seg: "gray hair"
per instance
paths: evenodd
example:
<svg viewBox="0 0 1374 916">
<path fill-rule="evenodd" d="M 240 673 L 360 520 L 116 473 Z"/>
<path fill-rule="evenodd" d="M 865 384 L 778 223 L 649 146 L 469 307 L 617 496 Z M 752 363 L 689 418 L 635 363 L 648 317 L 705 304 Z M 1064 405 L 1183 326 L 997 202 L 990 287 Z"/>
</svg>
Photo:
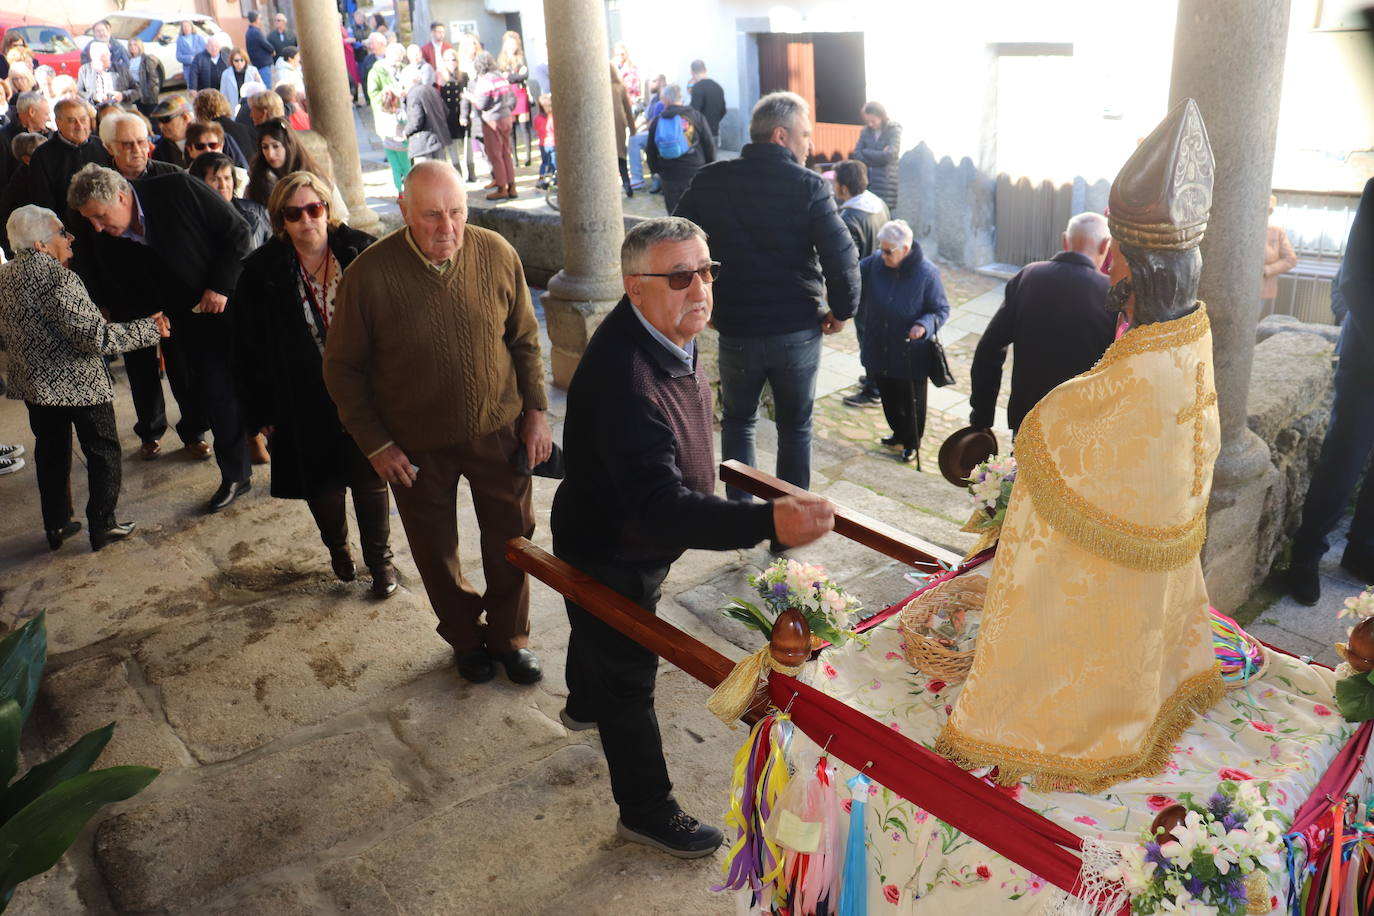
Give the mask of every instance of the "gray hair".
<svg viewBox="0 0 1374 916">
<path fill-rule="evenodd" d="M 11 143 L 11 152 L 16 160 L 21 160 L 30 155 L 48 139 L 43 134 L 32 132 L 22 132 L 14 137 Z"/>
<path fill-rule="evenodd" d="M 6 231 L 13 250 L 18 251 L 34 247 L 36 243 L 45 241 L 61 229 L 61 222 L 52 210 L 34 205 L 26 205 L 15 210 L 10 216 L 6 224 Z"/>
<path fill-rule="evenodd" d="M 1070 240 L 1079 239 L 1091 242 L 1094 247 L 1111 237 L 1107 219 L 1100 213 L 1089 211 L 1074 215 L 1068 222 L 1065 233 Z"/>
<path fill-rule="evenodd" d="M 54 117 L 63 117 L 65 112 L 72 108 L 79 108 L 85 111 L 88 117 L 94 117 L 94 108 L 84 99 L 77 97 L 65 97 L 56 101 L 53 107 L 53 111 Z"/>
<path fill-rule="evenodd" d="M 661 98 L 667 103 L 679 103 L 682 98 L 682 91 L 680 85 L 673 82 L 662 87 L 660 91 Z"/>
<path fill-rule="evenodd" d="M 880 242 L 884 241 L 903 247 L 909 247 L 913 242 L 913 233 L 909 224 L 905 220 L 897 219 L 885 223 L 878 232 L 877 238 Z"/>
<path fill-rule="evenodd" d="M 21 114 L 26 112 L 41 102 L 45 102 L 46 98 L 41 91 L 34 90 L 30 90 L 21 93 L 15 97 L 14 106 L 16 112 Z"/>
<path fill-rule="evenodd" d="M 805 99 L 796 93 L 785 91 L 778 91 L 766 95 L 758 101 L 752 110 L 749 129 L 751 143 L 765 143 L 770 141 L 775 128 L 781 127 L 791 130 L 794 122 L 798 115 L 809 116 L 809 106 Z"/>
<path fill-rule="evenodd" d="M 145 139 L 148 134 L 146 124 L 140 116 L 127 112 L 120 111 L 106 116 L 99 126 L 99 134 L 101 142 L 107 146 L 115 142 L 115 135 L 119 125 L 130 122 L 138 124 L 144 131 Z"/>
<path fill-rule="evenodd" d="M 104 57 L 108 58 L 112 56 L 109 46 L 102 42 L 98 41 L 92 41 L 87 46 L 88 54 L 89 58 L 93 60 L 98 56 Z"/>
<path fill-rule="evenodd" d="M 643 220 L 626 233 L 621 250 L 621 268 L 623 277 L 637 273 L 652 246 L 662 243 L 687 241 L 696 238 L 706 241 L 708 237 L 704 230 L 692 221 L 681 217 L 661 217 Z"/>
<path fill-rule="evenodd" d="M 105 204 L 111 204 L 115 202 L 119 194 L 132 194 L 132 189 L 127 180 L 115 170 L 92 163 L 87 163 L 72 177 L 67 194 L 67 203 L 70 208 L 78 211 L 89 202 L 94 201 Z"/>
</svg>

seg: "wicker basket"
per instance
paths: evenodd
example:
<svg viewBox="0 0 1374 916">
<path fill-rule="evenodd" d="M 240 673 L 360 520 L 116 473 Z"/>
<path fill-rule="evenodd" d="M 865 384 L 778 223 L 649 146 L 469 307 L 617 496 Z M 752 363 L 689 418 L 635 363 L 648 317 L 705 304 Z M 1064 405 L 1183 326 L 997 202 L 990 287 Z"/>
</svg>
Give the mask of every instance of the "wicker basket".
<svg viewBox="0 0 1374 916">
<path fill-rule="evenodd" d="M 929 676 L 942 679 L 949 683 L 960 683 L 966 678 L 973 662 L 974 650 L 962 651 L 953 650 L 942 645 L 936 640 L 918 632 L 921 624 L 934 609 L 979 611 L 983 608 L 988 579 L 980 575 L 969 575 L 952 579 L 926 591 L 914 598 L 900 612 L 898 626 L 903 637 L 905 657 L 914 668 Z"/>
</svg>

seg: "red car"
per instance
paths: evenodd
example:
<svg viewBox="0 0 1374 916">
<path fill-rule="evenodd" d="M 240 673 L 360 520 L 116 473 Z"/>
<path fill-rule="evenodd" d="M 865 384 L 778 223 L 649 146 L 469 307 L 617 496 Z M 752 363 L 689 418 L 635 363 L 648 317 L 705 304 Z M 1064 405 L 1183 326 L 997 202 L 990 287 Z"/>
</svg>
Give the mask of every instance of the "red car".
<svg viewBox="0 0 1374 916">
<path fill-rule="evenodd" d="M 31 21 L 25 17 L 18 17 L 10 15 L 0 15 L 0 38 L 12 31 L 21 34 L 34 55 L 35 65 L 48 65 L 59 75 L 64 74 L 76 77 L 80 66 L 80 49 L 66 29 L 61 26 Z"/>
</svg>

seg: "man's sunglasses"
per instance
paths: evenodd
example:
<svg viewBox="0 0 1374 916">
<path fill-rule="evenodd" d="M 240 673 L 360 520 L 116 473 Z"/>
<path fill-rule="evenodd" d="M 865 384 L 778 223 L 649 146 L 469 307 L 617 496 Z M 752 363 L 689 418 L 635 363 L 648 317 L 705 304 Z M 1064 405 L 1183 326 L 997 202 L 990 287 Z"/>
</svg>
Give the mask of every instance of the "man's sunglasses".
<svg viewBox="0 0 1374 916">
<path fill-rule="evenodd" d="M 286 206 L 282 208 L 282 215 L 285 221 L 294 223 L 300 221 L 304 215 L 314 219 L 320 217 L 328 208 L 328 203 L 321 201 L 316 201 L 300 206 Z"/>
<path fill-rule="evenodd" d="M 159 116 L 154 119 L 159 125 L 165 125 L 181 116 L 179 115 L 163 116 Z"/>
<path fill-rule="evenodd" d="M 721 265 L 719 262 L 712 262 L 698 269 L 677 271 L 666 273 L 639 273 L 634 276 L 651 277 L 667 277 L 669 288 L 673 290 L 682 290 L 689 287 L 694 276 L 700 277 L 703 283 L 708 284 L 712 283 L 719 277 Z"/>
<path fill-rule="evenodd" d="M 221 142 L 212 141 L 208 142 L 196 142 L 189 145 L 196 151 L 218 151 L 222 146 Z"/>
</svg>

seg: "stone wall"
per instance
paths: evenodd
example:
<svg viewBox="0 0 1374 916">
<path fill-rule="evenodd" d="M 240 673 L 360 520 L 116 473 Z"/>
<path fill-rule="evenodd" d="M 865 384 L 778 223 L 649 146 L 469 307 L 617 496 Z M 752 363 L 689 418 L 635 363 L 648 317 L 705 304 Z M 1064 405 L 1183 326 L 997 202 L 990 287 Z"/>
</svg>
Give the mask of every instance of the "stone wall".
<svg viewBox="0 0 1374 916">
<path fill-rule="evenodd" d="M 937 161 L 929 147 L 923 142 L 902 155 L 900 162 L 900 191 L 894 217 L 906 220 L 927 256 L 937 256 L 961 266 L 976 267 L 994 261 L 995 198 L 997 184 L 992 177 L 980 172 L 968 156 L 955 163 L 948 155 Z"/>
<path fill-rule="evenodd" d="M 1285 550 L 1301 519 L 1302 506 L 1328 423 L 1331 403 L 1335 328 L 1305 324 L 1287 316 L 1271 316 L 1260 322 L 1248 399 L 1248 427 L 1269 446 L 1271 462 L 1278 473 L 1265 498 L 1260 527 L 1256 532 L 1254 585 L 1262 581 Z"/>
</svg>

